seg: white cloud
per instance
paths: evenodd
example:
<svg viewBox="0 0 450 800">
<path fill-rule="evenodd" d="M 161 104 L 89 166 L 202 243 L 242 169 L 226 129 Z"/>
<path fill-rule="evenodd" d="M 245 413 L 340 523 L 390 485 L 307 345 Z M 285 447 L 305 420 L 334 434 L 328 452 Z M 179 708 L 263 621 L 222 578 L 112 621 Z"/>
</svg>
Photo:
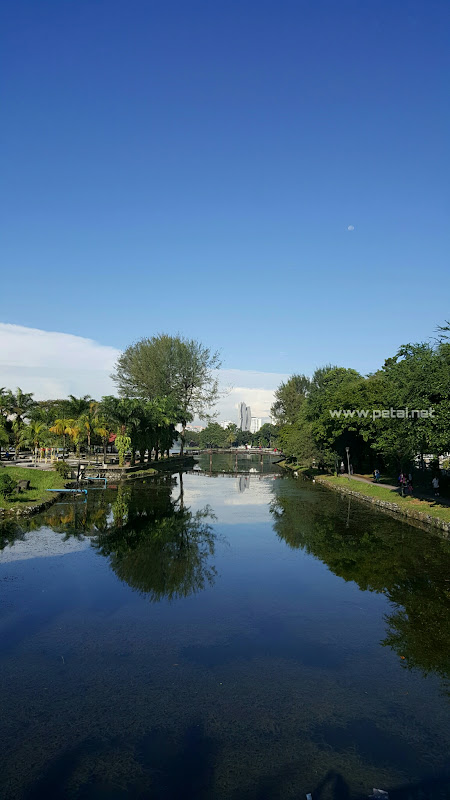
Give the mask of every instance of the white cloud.
<svg viewBox="0 0 450 800">
<path fill-rule="evenodd" d="M 349 225 L 347 229 L 349 231 L 354 231 L 354 229 L 355 229 L 353 225 Z"/>
<path fill-rule="evenodd" d="M 283 373 L 270 373 L 255 371 L 226 369 L 220 371 L 220 383 L 222 390 L 227 393 L 222 396 L 217 405 L 218 418 L 237 421 L 237 411 L 239 403 L 243 401 L 251 407 L 252 416 L 261 417 L 270 417 L 270 408 L 273 403 L 274 392 L 281 382 L 290 377 Z"/>
<path fill-rule="evenodd" d="M 15 389 L 18 385 L 25 391 L 34 393 L 35 399 L 60 398 L 72 394 L 78 396 L 86 394 L 99 398 L 104 395 L 115 393 L 115 387 L 110 376 L 120 351 L 89 339 L 65 333 L 45 331 L 12 324 L 0 323 L 0 386 Z M 222 369 L 219 374 L 222 395 L 216 407 L 218 419 L 229 419 L 237 421 L 237 405 L 242 401 L 250 405 L 253 416 L 262 417 L 269 416 L 275 390 L 282 380 L 286 380 L 287 374 L 271 373 L 248 370 Z"/>
<path fill-rule="evenodd" d="M 0 385 L 13 389 L 19 385 L 24 391 L 34 392 L 36 399 L 40 399 L 64 397 L 71 393 L 77 395 L 89 394 L 95 397 L 113 393 L 115 388 L 110 375 L 120 351 L 112 347 L 102 345 L 90 339 L 58 332 L 52 332 L 10 324 L 0 323 Z"/>
</svg>

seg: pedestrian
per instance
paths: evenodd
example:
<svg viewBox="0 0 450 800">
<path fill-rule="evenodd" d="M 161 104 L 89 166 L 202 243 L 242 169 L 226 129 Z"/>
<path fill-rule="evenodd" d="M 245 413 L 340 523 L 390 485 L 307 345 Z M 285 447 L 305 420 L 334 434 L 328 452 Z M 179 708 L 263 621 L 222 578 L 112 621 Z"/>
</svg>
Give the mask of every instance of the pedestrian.
<svg viewBox="0 0 450 800">
<path fill-rule="evenodd" d="M 378 483 L 380 478 L 380 472 L 378 468 L 375 471 L 375 482 Z"/>
<path fill-rule="evenodd" d="M 433 486 L 435 496 L 439 496 L 439 480 L 437 476 L 435 476 L 432 480 L 432 488 Z"/>
<path fill-rule="evenodd" d="M 413 493 L 413 489 L 412 480 L 410 479 L 408 479 L 407 484 L 407 490 L 409 495 L 412 495 Z"/>
<path fill-rule="evenodd" d="M 343 475 L 345 471 L 345 468 L 344 463 L 345 462 L 341 461 L 340 470 L 341 475 Z"/>
<path fill-rule="evenodd" d="M 354 465 L 350 464 L 350 475 L 353 475 L 353 466 Z"/>
</svg>

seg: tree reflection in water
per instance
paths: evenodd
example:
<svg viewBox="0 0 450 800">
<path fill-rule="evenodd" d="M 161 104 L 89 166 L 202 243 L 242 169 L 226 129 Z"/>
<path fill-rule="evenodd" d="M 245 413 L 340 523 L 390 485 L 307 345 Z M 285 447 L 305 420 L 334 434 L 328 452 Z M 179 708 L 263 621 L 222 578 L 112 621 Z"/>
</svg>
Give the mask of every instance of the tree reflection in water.
<svg viewBox="0 0 450 800">
<path fill-rule="evenodd" d="M 159 484 L 156 492 L 152 493 L 152 502 L 148 502 L 148 495 L 134 486 L 121 489 L 113 506 L 115 526 L 94 539 L 94 545 L 102 555 L 109 557 L 111 567 L 120 579 L 155 602 L 165 598 L 171 600 L 198 592 L 213 584 L 217 571 L 210 561 L 215 551 L 216 534 L 208 521 L 215 518 L 209 506 L 195 512 L 184 506 L 182 478 L 179 483 L 180 492 L 176 499 L 172 498 L 171 483 Z"/>
<path fill-rule="evenodd" d="M 381 644 L 393 648 L 401 659 L 402 666 L 410 669 L 417 668 L 425 674 L 436 673 L 443 679 L 446 692 L 450 692 L 450 541 L 431 531 L 418 529 L 356 503 L 353 510 L 354 522 L 346 501 L 336 496 L 318 496 L 318 493 L 293 491 L 292 481 L 279 481 L 275 487 L 277 494 L 271 506 L 275 532 L 292 548 L 301 548 L 326 564 L 334 574 L 348 581 L 354 581 L 360 589 L 384 594 L 390 602 L 392 610 L 386 615 L 387 633 Z M 329 490 L 317 489 L 321 494 Z"/>
<path fill-rule="evenodd" d="M 215 518 L 209 506 L 195 512 L 184 506 L 183 475 L 177 479 L 168 474 L 153 480 L 119 485 L 117 490 L 97 491 L 90 492 L 87 503 L 76 499 L 53 506 L 43 514 L 19 522 L 6 520 L 0 527 L 0 549 L 24 538 L 26 532 L 47 526 L 64 535 L 64 539 L 91 537 L 93 546 L 103 555 L 108 557 L 112 568 L 120 579 L 155 602 L 165 597 L 171 600 L 201 591 L 213 583 L 217 573 L 211 559 L 214 555 L 217 536 L 210 523 Z"/>
</svg>

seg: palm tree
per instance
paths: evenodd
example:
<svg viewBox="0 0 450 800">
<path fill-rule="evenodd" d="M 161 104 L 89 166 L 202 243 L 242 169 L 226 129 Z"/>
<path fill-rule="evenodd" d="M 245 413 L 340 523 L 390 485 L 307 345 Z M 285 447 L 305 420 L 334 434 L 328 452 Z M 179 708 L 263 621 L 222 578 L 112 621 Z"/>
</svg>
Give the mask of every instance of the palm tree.
<svg viewBox="0 0 450 800">
<path fill-rule="evenodd" d="M 18 387 L 15 395 L 11 394 L 10 399 L 11 403 L 9 413 L 15 417 L 13 424 L 13 430 L 15 438 L 15 452 L 16 460 L 21 446 L 26 443 L 26 437 L 23 433 L 24 420 L 35 404 L 32 393 L 25 393 Z"/>
<path fill-rule="evenodd" d="M 33 393 L 25 393 L 18 387 L 15 394 L 10 394 L 11 402 L 10 411 L 9 413 L 14 415 L 19 422 L 23 422 L 24 419 L 29 411 L 34 407 L 35 403 L 33 400 Z"/>
<path fill-rule="evenodd" d="M 26 437 L 27 443 L 32 445 L 34 449 L 34 458 L 36 463 L 37 457 L 37 453 L 40 445 L 44 438 L 47 431 L 46 427 L 43 423 L 38 421 L 32 420 L 29 425 L 25 428 L 24 433 Z"/>
<path fill-rule="evenodd" d="M 70 435 L 70 426 L 71 420 L 68 418 L 60 418 L 55 420 L 54 424 L 49 428 L 50 432 L 51 432 L 63 437 L 63 459 L 65 452 L 65 439 L 66 435 Z"/>
<path fill-rule="evenodd" d="M 135 399 L 125 398 L 120 399 L 113 396 L 107 396 L 102 399 L 101 410 L 107 424 L 111 429 L 116 430 L 118 436 L 123 437 L 129 437 L 131 440 L 131 446 L 132 452 L 131 461 L 134 465 L 137 438 L 140 421 L 140 416 L 141 402 Z"/>
<path fill-rule="evenodd" d="M 78 419 L 89 410 L 91 402 L 93 402 L 92 398 L 87 394 L 78 398 L 70 393 L 68 400 L 64 401 L 64 408 L 66 416 L 72 419 Z"/>
<path fill-rule="evenodd" d="M 90 461 L 91 447 L 91 440 L 94 435 L 101 436 L 103 440 L 109 435 L 109 431 L 106 426 L 106 422 L 99 414 L 99 404 L 95 401 L 91 401 L 89 405 L 89 409 L 80 416 L 79 421 L 82 427 L 86 431 L 88 446 L 89 459 Z"/>
<path fill-rule="evenodd" d="M 76 451 L 76 455 L 80 461 L 80 446 L 83 436 L 83 427 L 81 422 L 78 418 L 69 420 L 68 432 L 74 444 Z"/>
<path fill-rule="evenodd" d="M 13 396 L 10 390 L 8 390 L 4 387 L 0 387 L 0 415 L 6 419 L 11 412 L 11 410 L 13 403 Z"/>
<path fill-rule="evenodd" d="M 4 421 L 0 418 L 0 460 L 1 458 L 1 453 L 2 447 L 7 447 L 9 443 L 9 435 L 4 425 Z"/>
</svg>

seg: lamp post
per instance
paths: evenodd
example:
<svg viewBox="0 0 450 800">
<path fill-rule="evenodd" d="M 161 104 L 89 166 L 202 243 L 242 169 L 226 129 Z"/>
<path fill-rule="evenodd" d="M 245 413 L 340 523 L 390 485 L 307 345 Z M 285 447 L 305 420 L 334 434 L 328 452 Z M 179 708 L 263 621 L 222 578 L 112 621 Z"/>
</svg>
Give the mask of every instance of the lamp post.
<svg viewBox="0 0 450 800">
<path fill-rule="evenodd" d="M 347 456 L 348 474 L 348 479 L 350 482 L 350 466 L 349 455 L 350 449 L 348 446 L 344 449 L 346 449 Z"/>
</svg>

